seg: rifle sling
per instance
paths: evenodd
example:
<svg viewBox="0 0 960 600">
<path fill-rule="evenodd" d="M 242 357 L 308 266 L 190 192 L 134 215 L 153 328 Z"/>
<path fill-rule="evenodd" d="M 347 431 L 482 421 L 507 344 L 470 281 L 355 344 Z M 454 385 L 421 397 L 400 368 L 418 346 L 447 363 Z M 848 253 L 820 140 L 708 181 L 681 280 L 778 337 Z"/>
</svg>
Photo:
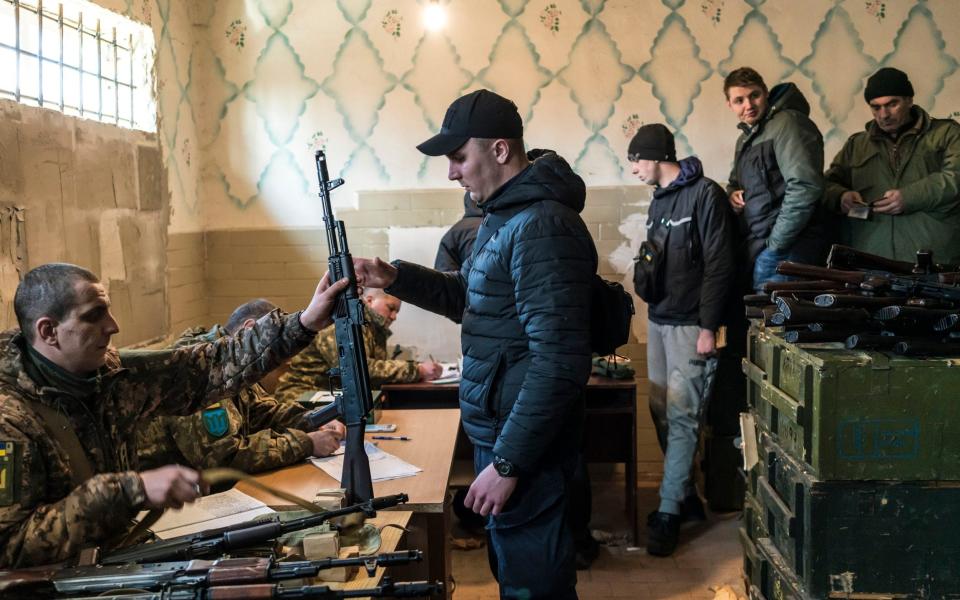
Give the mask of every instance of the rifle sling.
<svg viewBox="0 0 960 600">
<path fill-rule="evenodd" d="M 225 468 L 215 468 L 201 471 L 201 479 L 211 486 L 223 483 L 238 481 L 244 481 L 250 486 L 292 503 L 312 513 L 318 513 L 326 511 L 316 504 L 298 496 L 273 487 L 258 481 L 255 477 L 237 469 Z"/>
<path fill-rule="evenodd" d="M 70 471 L 71 482 L 76 487 L 94 476 L 94 470 L 84 450 L 73 426 L 63 414 L 56 410 L 37 401 L 30 404 L 41 418 L 41 422 L 49 437 L 56 440 L 66 452 Z"/>
</svg>

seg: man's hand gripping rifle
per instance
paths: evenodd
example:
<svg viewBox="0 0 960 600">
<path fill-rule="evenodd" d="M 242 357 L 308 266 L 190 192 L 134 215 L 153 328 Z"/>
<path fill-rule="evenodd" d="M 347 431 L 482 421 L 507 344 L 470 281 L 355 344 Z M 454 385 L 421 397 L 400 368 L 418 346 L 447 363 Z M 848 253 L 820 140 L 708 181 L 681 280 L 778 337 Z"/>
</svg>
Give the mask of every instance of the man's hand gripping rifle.
<svg viewBox="0 0 960 600">
<path fill-rule="evenodd" d="M 349 251 L 343 222 L 334 218 L 329 192 L 344 183 L 343 179 L 329 180 L 324 151 L 317 151 L 315 157 L 329 253 L 329 269 L 331 282 L 347 277 L 350 285 L 339 295 L 333 315 L 339 362 L 338 367 L 330 372 L 331 379 L 340 378 L 340 391 L 334 393 L 335 401 L 328 406 L 311 411 L 304 416 L 305 422 L 314 429 L 337 418 L 343 420 L 347 429 L 344 465 L 341 484 L 346 490 L 346 503 L 351 504 L 366 501 L 374 496 L 369 464 L 364 447 L 366 416 L 373 407 L 362 329 L 365 325 L 363 300 L 358 293 L 352 258 Z"/>
</svg>

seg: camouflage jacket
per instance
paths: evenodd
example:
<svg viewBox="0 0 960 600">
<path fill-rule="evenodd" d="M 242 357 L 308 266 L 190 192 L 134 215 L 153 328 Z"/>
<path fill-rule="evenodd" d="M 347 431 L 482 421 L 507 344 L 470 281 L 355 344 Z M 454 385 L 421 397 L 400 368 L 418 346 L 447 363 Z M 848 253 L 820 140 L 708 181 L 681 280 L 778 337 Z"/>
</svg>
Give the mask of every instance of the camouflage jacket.
<svg viewBox="0 0 960 600">
<path fill-rule="evenodd" d="M 295 401 L 304 394 L 329 389 L 327 372 L 338 364 L 336 339 L 334 326 L 330 326 L 318 334 L 311 345 L 291 360 L 289 369 L 280 379 L 275 395 L 279 401 Z M 368 325 L 364 330 L 364 342 L 371 387 L 378 390 L 383 383 L 400 383 L 419 381 L 419 372 L 415 361 L 387 360 L 387 340 L 391 333 L 384 318 L 365 306 L 365 314 Z"/>
<path fill-rule="evenodd" d="M 293 403 L 278 402 L 256 383 L 231 398 L 225 398 L 188 417 L 160 416 L 144 424 L 137 432 L 137 452 L 141 468 L 153 468 L 169 464 L 184 464 L 200 469 L 222 466 L 236 468 L 249 473 L 261 472 L 285 466 L 304 459 L 313 453 L 313 443 L 307 433 L 297 428 L 306 410 Z M 213 341 L 226 334 L 222 328 L 216 326 L 211 329 L 195 328 L 186 330 L 172 346 L 183 347 L 198 343 Z"/>
<path fill-rule="evenodd" d="M 0 567 L 20 567 L 68 560 L 86 545 L 99 544 L 127 530 L 131 520 L 143 507 L 145 492 L 132 453 L 136 427 L 153 413 L 189 414 L 223 397 L 234 395 L 307 345 L 315 333 L 301 326 L 298 313 L 286 315 L 276 311 L 262 318 L 254 328 L 216 342 L 169 350 L 109 351 L 106 364 L 99 372 L 95 402 L 81 402 L 67 390 L 38 386 L 25 372 L 23 358 L 27 344 L 18 329 L 0 333 L 0 445 L 17 459 L 4 463 L 0 484 Z M 72 424 L 96 475 L 76 486 L 72 483 L 67 450 L 57 441 L 48 436 L 33 403 L 41 403 L 63 414 Z"/>
</svg>

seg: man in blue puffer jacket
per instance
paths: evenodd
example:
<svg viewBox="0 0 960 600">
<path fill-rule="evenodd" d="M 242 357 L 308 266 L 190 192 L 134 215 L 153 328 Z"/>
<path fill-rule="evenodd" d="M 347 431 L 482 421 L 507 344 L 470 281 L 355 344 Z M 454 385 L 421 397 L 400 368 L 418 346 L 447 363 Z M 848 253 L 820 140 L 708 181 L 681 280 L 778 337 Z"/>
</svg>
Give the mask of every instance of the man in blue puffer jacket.
<svg viewBox="0 0 960 600">
<path fill-rule="evenodd" d="M 424 154 L 449 158 L 449 179 L 460 182 L 485 213 L 472 254 L 459 271 L 444 273 L 399 260 L 390 265 L 379 260 L 355 259 L 358 280 L 364 285 L 386 288 L 389 294 L 455 320 L 462 318 L 462 349 L 464 357 L 460 397 L 463 426 L 475 447 L 476 477 L 466 498 L 466 505 L 489 519 L 488 526 L 502 598 L 576 598 L 572 539 L 564 521 L 565 497 L 580 445 L 584 390 L 590 371 L 590 290 L 598 259 L 592 238 L 579 214 L 585 203 L 585 185 L 562 158 L 548 151 L 531 161 L 524 152 L 521 120 L 514 103 L 489 91 L 480 90 L 457 99 L 447 110 L 440 133 L 417 147 Z"/>
</svg>

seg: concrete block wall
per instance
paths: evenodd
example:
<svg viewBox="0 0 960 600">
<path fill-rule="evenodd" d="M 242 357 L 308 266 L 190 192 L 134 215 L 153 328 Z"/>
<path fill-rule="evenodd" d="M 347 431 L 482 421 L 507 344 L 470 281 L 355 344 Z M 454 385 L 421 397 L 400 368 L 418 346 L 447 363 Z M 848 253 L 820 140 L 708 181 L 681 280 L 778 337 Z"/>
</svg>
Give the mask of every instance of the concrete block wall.
<svg viewBox="0 0 960 600">
<path fill-rule="evenodd" d="M 208 308 L 206 282 L 206 258 L 205 235 L 202 231 L 188 233 L 173 233 L 169 235 L 166 255 L 167 261 L 167 275 L 170 334 L 175 335 L 190 327 L 207 324 L 209 312 Z"/>
<path fill-rule="evenodd" d="M 252 298 L 263 297 L 289 311 L 304 307 L 327 268 L 327 242 L 322 228 L 213 230 L 203 233 L 205 254 L 205 294 L 207 301 L 207 319 L 196 324 L 224 323 L 234 307 Z M 462 215 L 462 193 L 458 188 L 438 190 L 414 190 L 361 192 L 357 209 L 337 210 L 337 217 L 345 221 L 351 251 L 354 256 L 390 256 L 388 231 L 390 227 L 432 227 L 453 225 Z M 599 271 L 605 278 L 621 282 L 631 291 L 630 275 L 617 257 L 634 252 L 639 240 L 631 239 L 630 228 L 623 225 L 639 213 L 645 213 L 650 199 L 650 188 L 638 187 L 591 188 L 582 215 L 595 241 L 600 258 Z M 630 342 L 620 349 L 620 353 L 631 358 L 637 370 L 638 393 L 639 471 L 641 477 L 656 478 L 662 470 L 662 458 L 647 408 L 647 388 L 645 358 L 645 312 L 642 302 L 635 300 L 638 309 Z M 196 256 L 196 241 L 177 240 L 174 249 L 172 235 L 169 256 L 171 279 L 171 320 L 187 327 L 187 315 L 201 314 L 196 285 L 197 265 L 187 257 Z"/>
<path fill-rule="evenodd" d="M 0 327 L 13 326 L 11 303 L 19 278 L 29 269 L 48 262 L 69 262 L 85 267 L 98 274 L 109 292 L 122 331 L 113 339 L 119 347 L 163 335 L 169 330 L 165 297 L 165 252 L 169 207 L 166 178 L 156 135 L 63 115 L 59 112 L 22 105 L 8 100 L 0 100 L 0 213 L 5 224 L 0 262 Z"/>
</svg>

